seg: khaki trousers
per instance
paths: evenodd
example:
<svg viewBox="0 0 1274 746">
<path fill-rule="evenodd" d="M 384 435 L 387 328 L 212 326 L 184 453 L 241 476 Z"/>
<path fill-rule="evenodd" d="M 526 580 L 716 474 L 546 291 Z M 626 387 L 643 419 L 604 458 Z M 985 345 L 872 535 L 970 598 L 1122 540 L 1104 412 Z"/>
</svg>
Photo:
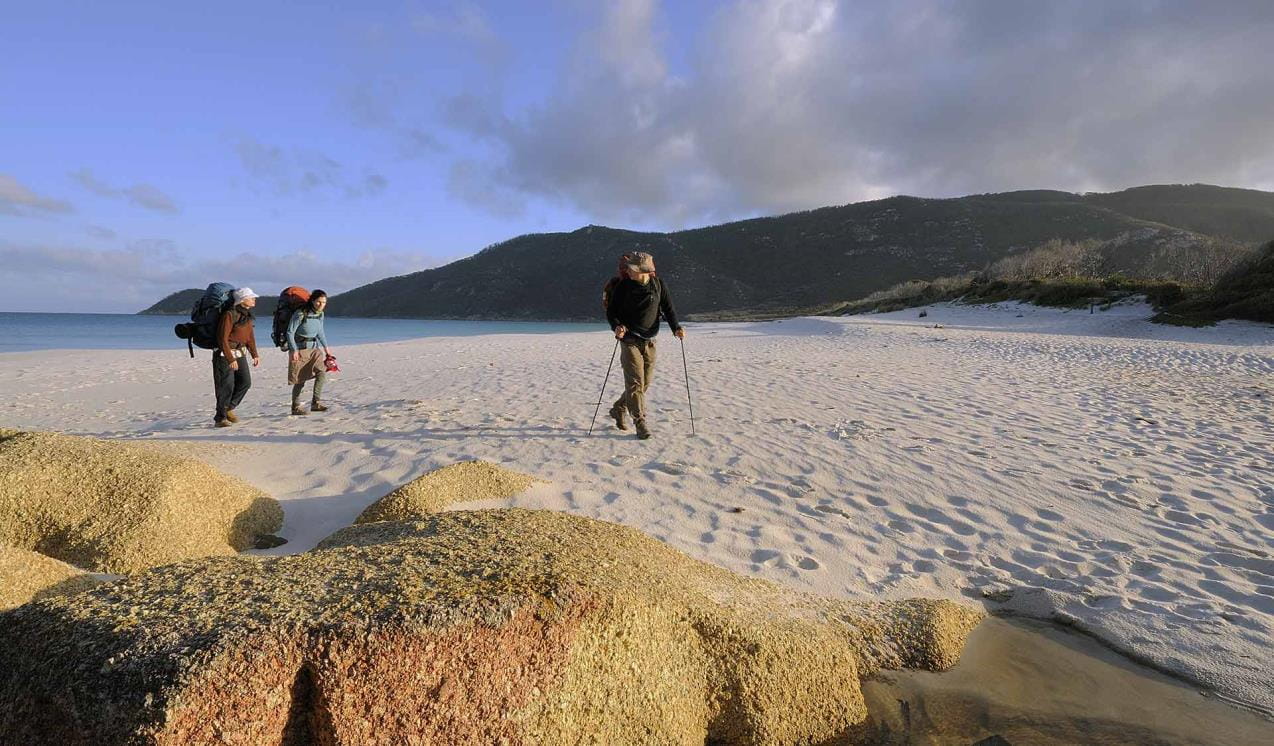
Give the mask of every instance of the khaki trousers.
<svg viewBox="0 0 1274 746">
<path fill-rule="evenodd" d="M 633 341 L 625 340 L 621 343 L 621 364 L 624 375 L 625 385 L 624 392 L 612 407 L 616 410 L 621 410 L 626 408 L 635 422 L 644 421 L 646 412 L 645 393 L 653 376 L 656 356 L 655 344 L 654 340 L 638 340 Z"/>
</svg>

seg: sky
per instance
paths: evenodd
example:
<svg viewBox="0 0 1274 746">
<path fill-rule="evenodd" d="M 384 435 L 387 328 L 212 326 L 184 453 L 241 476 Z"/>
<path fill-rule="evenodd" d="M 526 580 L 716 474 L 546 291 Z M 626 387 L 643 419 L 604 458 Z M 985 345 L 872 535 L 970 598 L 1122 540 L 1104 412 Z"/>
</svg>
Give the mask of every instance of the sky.
<svg viewBox="0 0 1274 746">
<path fill-rule="evenodd" d="M 444 264 L 519 234 L 571 230 L 589 224 L 664 231 L 903 194 L 934 197 L 1037 188 L 1104 192 L 1149 183 L 1208 183 L 1274 191 L 1274 1 L 1043 0 L 539 0 L 442 0 L 438 2 L 101 2 L 0 0 L 0 311 L 134 312 L 179 289 L 226 281 L 270 295 L 293 283 L 338 292 L 378 279 Z"/>
</svg>

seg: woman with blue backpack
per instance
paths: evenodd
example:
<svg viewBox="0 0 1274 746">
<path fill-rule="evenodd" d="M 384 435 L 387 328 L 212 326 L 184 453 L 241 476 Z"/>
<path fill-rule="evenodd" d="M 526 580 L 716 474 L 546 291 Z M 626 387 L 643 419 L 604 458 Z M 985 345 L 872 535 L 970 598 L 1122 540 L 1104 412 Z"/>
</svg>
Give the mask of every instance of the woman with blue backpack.
<svg viewBox="0 0 1274 746">
<path fill-rule="evenodd" d="M 309 413 L 301 406 L 300 399 L 308 380 L 314 380 L 310 412 L 325 412 L 329 408 L 321 403 L 321 397 L 327 374 L 327 358 L 330 354 L 324 334 L 324 312 L 327 302 L 327 293 L 316 289 L 309 294 L 308 301 L 292 312 L 286 331 L 286 342 L 289 355 L 288 383 L 292 385 L 291 415 L 305 415 Z"/>
<path fill-rule="evenodd" d="M 251 309 L 255 306 L 257 295 L 250 287 L 235 289 L 232 294 L 232 304 L 218 315 L 216 326 L 216 348 L 213 353 L 213 371 L 216 406 L 214 424 L 218 427 L 228 427 L 239 420 L 234 412 L 251 386 L 251 376 L 247 361 L 249 354 L 254 368 L 260 362 L 255 340 L 254 319 Z"/>
</svg>

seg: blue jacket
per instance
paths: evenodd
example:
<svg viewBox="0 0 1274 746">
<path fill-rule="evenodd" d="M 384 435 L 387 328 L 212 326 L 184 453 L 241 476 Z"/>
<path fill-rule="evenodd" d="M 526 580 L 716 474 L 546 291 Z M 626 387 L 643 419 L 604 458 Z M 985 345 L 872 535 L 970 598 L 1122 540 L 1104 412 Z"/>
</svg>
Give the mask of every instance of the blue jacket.
<svg viewBox="0 0 1274 746">
<path fill-rule="evenodd" d="M 297 342 L 308 340 L 316 340 L 322 348 L 326 349 L 328 345 L 324 336 L 323 313 L 311 314 L 305 309 L 299 309 L 292 314 L 287 330 L 287 341 L 289 351 L 296 351 L 300 348 Z"/>
</svg>

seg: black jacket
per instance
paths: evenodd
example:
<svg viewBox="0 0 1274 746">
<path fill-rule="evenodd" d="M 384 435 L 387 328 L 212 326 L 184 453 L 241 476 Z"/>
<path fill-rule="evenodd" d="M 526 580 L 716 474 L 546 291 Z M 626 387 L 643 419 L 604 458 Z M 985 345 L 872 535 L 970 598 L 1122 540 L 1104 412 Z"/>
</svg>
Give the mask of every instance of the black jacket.
<svg viewBox="0 0 1274 746">
<path fill-rule="evenodd" d="M 622 325 L 628 330 L 625 339 L 650 339 L 658 334 L 660 317 L 666 320 L 674 332 L 681 328 L 669 293 L 661 278 L 653 277 L 644 285 L 636 280 L 625 279 L 616 284 L 612 291 L 607 311 L 608 320 L 612 329 Z"/>
</svg>

